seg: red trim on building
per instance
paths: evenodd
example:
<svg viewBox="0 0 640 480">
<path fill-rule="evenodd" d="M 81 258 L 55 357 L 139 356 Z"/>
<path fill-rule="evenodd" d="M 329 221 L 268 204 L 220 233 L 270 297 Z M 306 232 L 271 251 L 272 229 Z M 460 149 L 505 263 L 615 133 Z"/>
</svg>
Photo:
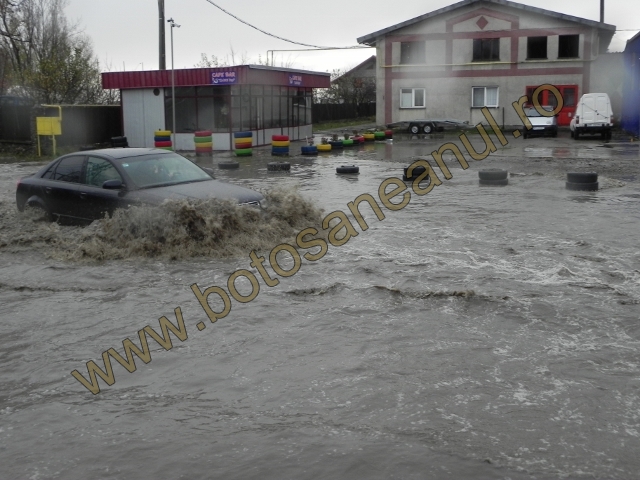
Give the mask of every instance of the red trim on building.
<svg viewBox="0 0 640 480">
<path fill-rule="evenodd" d="M 311 88 L 330 88 L 330 76 L 327 74 L 275 69 L 268 67 L 253 68 L 249 66 L 232 66 L 234 67 L 182 69 L 175 70 L 175 86 L 179 87 L 190 86 L 212 86 L 211 77 L 212 72 L 234 72 L 237 79 L 234 84 L 239 85 L 266 85 L 297 86 Z M 104 89 L 131 89 L 172 87 L 172 70 L 156 70 L 154 71 L 140 71 L 110 72 L 102 73 L 102 85 Z M 300 85 L 292 85 L 289 80 L 291 74 L 301 77 Z"/>
</svg>

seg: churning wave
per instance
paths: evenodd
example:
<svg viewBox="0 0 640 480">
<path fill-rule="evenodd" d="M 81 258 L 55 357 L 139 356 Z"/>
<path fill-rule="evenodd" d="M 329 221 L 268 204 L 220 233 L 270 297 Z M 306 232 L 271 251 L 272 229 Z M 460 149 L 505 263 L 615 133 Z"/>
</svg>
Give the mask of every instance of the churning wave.
<svg viewBox="0 0 640 480">
<path fill-rule="evenodd" d="M 321 228 L 322 211 L 309 200 L 301 196 L 295 187 L 264 192 L 269 206 L 265 209 L 237 205 L 231 202 L 212 199 L 199 201 L 178 200 L 165 202 L 159 206 L 136 206 L 123 210 L 118 210 L 111 216 L 94 222 L 86 227 L 72 227 L 41 221 L 31 214 L 17 212 L 15 206 L 0 202 L 0 251 L 36 250 L 52 258 L 69 261 L 126 259 L 131 258 L 157 258 L 175 260 L 196 257 L 231 257 L 248 255 L 251 250 L 264 251 L 284 242 L 291 241 L 300 230 L 309 227 Z"/>
</svg>

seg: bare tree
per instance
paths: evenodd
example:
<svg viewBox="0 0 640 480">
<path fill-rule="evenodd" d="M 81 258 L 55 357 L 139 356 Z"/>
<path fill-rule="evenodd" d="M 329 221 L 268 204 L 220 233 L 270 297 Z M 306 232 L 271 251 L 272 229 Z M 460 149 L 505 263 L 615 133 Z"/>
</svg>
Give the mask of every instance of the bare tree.
<svg viewBox="0 0 640 480">
<path fill-rule="evenodd" d="M 28 96 L 41 103 L 103 103 L 108 96 L 101 88 L 100 65 L 94 54 L 90 39 L 78 30 L 78 26 L 70 24 L 64 14 L 64 8 L 67 0 L 0 0 L 0 61 L 5 60 L 5 69 L 2 93 L 12 93 Z"/>
</svg>

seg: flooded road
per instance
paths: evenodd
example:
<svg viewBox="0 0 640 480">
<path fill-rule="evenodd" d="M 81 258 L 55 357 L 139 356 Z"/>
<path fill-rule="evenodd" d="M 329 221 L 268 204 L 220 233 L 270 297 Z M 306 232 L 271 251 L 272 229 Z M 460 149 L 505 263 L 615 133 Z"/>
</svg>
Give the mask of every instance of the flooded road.
<svg viewBox="0 0 640 480">
<path fill-rule="evenodd" d="M 291 173 L 268 173 L 269 149 L 255 149 L 253 157 L 239 159 L 240 170 L 216 170 L 219 179 L 262 190 L 280 189 L 280 219 L 288 219 L 311 206 L 346 213 L 358 232 L 342 246 L 332 246 L 319 261 L 303 260 L 296 275 L 285 278 L 266 268 L 279 284 L 269 288 L 251 266 L 250 247 L 268 258 L 270 249 L 283 242 L 292 242 L 315 213 L 246 242 L 230 237 L 220 252 L 180 254 L 189 238 L 158 251 L 116 245 L 113 238 L 96 250 L 96 224 L 86 228 L 38 223 L 15 212 L 15 180 L 38 169 L 34 164 L 0 164 L 0 475 L 10 479 L 159 478 L 291 479 L 311 478 L 432 479 L 634 478 L 640 470 L 640 255 L 638 244 L 640 214 L 639 153 L 634 144 L 600 144 L 598 140 L 515 139 L 481 162 L 471 161 L 467 171 L 447 159 L 453 177 L 399 210 L 384 209 L 382 221 L 365 205 L 361 210 L 369 229 L 361 229 L 346 205 L 363 193 L 378 198 L 378 186 L 418 158 L 424 158 L 453 137 L 441 135 L 430 138 L 399 136 L 389 143 L 375 143 L 311 158 L 291 156 Z M 137 360 L 133 374 L 112 359 L 115 382 L 110 386 L 98 378 L 101 392 L 94 395 L 70 374 L 75 369 L 88 378 L 86 363 L 91 359 L 103 368 L 102 353 L 113 347 L 124 356 L 123 339 L 140 345 L 138 331 L 149 325 L 158 332 L 162 315 L 177 326 L 176 307 L 183 315 L 187 339 L 173 335 L 169 351 L 149 338 L 151 362 Z M 247 304 L 234 301 L 229 315 L 211 324 L 190 287 L 224 286 L 237 269 L 252 269 L 260 281 L 259 295 Z M 597 171 L 601 188 L 597 193 L 565 190 L 566 171 Z M 508 187 L 478 186 L 478 170 L 498 167 L 510 171 Z M 336 175 L 337 165 L 358 164 L 360 175 Z M 246 296 L 252 287 L 241 278 L 237 288 Z M 285 270 L 295 266 L 285 254 L 280 263 Z M 223 303 L 211 297 L 212 308 L 220 312 Z"/>
</svg>

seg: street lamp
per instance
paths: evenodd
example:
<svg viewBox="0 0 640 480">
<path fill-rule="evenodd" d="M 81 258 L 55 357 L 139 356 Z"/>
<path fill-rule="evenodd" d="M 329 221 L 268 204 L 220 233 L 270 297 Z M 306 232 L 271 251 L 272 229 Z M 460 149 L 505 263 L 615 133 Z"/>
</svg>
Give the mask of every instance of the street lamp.
<svg viewBox="0 0 640 480">
<path fill-rule="evenodd" d="M 172 75 L 171 74 L 172 91 L 172 143 L 174 151 L 176 151 L 176 126 L 175 103 L 175 80 L 174 59 L 173 36 L 173 29 L 181 26 L 178 24 L 176 24 L 172 17 L 166 21 L 171 24 L 171 65 Z"/>
</svg>

